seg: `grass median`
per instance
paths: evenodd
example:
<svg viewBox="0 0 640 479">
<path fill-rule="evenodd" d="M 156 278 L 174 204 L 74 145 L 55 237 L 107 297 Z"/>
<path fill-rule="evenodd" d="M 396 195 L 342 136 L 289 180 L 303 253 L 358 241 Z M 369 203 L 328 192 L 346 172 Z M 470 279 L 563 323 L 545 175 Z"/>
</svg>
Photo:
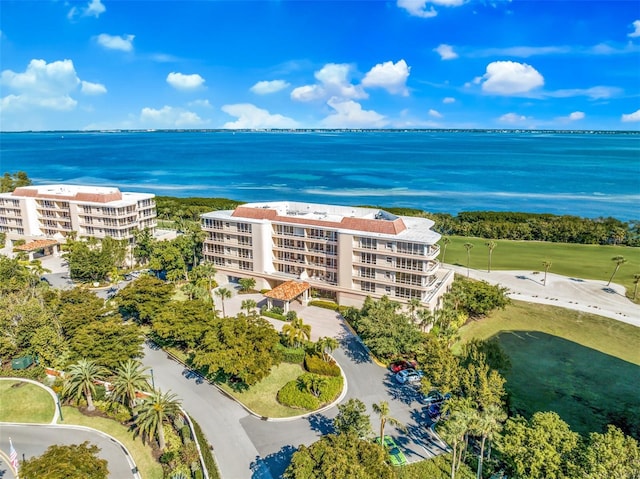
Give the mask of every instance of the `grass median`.
<svg viewBox="0 0 640 479">
<path fill-rule="evenodd" d="M 36 385 L 26 382 L 21 381 L 1 380 L 0 386 L 0 422 L 31 423 L 50 423 L 54 416 L 56 404 L 48 391 Z"/>
</svg>

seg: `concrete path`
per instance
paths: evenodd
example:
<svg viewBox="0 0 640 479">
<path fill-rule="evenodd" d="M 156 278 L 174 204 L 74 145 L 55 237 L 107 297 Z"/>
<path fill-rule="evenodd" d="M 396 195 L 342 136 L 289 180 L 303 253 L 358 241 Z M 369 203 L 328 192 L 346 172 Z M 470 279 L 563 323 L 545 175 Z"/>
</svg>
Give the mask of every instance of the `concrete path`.
<svg viewBox="0 0 640 479">
<path fill-rule="evenodd" d="M 520 271 L 494 271 L 490 272 L 470 269 L 469 276 L 474 279 L 484 280 L 492 284 L 498 284 L 507 288 L 512 299 L 543 304 L 550 304 L 579 311 L 600 315 L 640 327 L 640 306 L 634 303 L 625 297 L 625 288 L 618 284 L 613 283 L 607 287 L 607 281 L 589 280 L 567 277 L 551 273 L 547 273 L 547 284 L 544 286 L 544 272 Z M 467 268 L 451 265 L 444 265 L 463 276 L 467 276 Z"/>
</svg>

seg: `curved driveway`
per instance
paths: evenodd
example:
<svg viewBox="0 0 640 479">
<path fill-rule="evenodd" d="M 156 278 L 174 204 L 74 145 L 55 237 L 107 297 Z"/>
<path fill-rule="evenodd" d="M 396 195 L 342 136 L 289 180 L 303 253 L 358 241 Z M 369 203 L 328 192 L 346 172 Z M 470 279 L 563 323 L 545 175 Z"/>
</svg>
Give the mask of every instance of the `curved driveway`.
<svg viewBox="0 0 640 479">
<path fill-rule="evenodd" d="M 200 425 L 212 445 L 223 479 L 278 478 L 287 466 L 293 453 L 300 444 L 310 445 L 332 429 L 332 421 L 337 412 L 336 408 L 303 418 L 275 421 L 268 421 L 254 416 L 215 387 L 198 379 L 184 377 L 184 367 L 169 359 L 163 351 L 145 347 L 144 364 L 153 368 L 155 385 L 165 391 L 169 389 L 178 394 L 183 402 L 183 406 Z M 350 333 L 340 316 L 332 311 L 312 307 L 300 309 L 299 315 L 313 328 L 323 331 L 325 337 L 330 330 L 340 341 L 341 347 L 332 353 L 343 369 L 348 388 L 344 401 L 356 397 L 367 405 L 375 432 L 378 428 L 377 417 L 372 413 L 371 404 L 388 400 L 392 415 L 407 426 L 408 434 L 399 433 L 391 427 L 386 428 L 385 433 L 393 435 L 411 463 L 443 452 L 446 446 L 438 441 L 424 425 L 422 406 L 413 387 L 396 385 L 387 371 L 374 363 L 358 339 Z M 225 309 L 233 313 L 227 301 Z"/>
</svg>

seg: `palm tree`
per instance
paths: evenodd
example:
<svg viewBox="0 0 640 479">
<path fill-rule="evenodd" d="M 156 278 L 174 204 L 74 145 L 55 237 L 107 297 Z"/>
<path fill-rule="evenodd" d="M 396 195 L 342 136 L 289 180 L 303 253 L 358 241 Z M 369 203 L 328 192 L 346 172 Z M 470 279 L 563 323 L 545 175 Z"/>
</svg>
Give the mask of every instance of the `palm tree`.
<svg viewBox="0 0 640 479">
<path fill-rule="evenodd" d="M 443 237 L 442 239 L 443 253 L 441 262 L 444 263 L 445 263 L 445 258 L 447 245 L 450 244 L 450 239 L 447 237 Z"/>
<path fill-rule="evenodd" d="M 491 268 L 492 254 L 493 251 L 497 245 L 496 241 L 491 240 L 485 243 L 485 244 L 488 248 L 489 252 L 488 261 L 488 272 L 491 272 Z"/>
<path fill-rule="evenodd" d="M 112 384 L 113 388 L 111 394 L 112 399 L 125 405 L 133 412 L 135 407 L 136 395 L 137 391 L 146 391 L 150 390 L 149 383 L 150 376 L 144 372 L 151 368 L 143 367 L 140 362 L 130 359 L 125 362 L 121 363 L 116 370 L 116 376 Z"/>
<path fill-rule="evenodd" d="M 475 246 L 471 243 L 467 242 L 468 243 L 464 243 L 464 248 L 466 249 L 467 255 L 467 277 L 469 277 L 470 256 L 470 253 L 471 249 Z"/>
<path fill-rule="evenodd" d="M 387 401 L 382 401 L 379 403 L 374 403 L 372 406 L 373 410 L 380 418 L 380 444 L 384 449 L 384 430 L 387 422 L 397 428 L 403 431 L 407 428 L 397 419 L 391 416 L 390 415 L 389 405 Z"/>
<path fill-rule="evenodd" d="M 479 413 L 473 426 L 474 432 L 481 437 L 481 444 L 477 474 L 477 479 L 482 479 L 482 473 L 485 443 L 487 439 L 491 441 L 496 434 L 502 429 L 502 423 L 506 420 L 507 416 L 503 409 L 494 404 L 490 404 L 487 408 Z"/>
<path fill-rule="evenodd" d="M 458 445 L 462 446 L 463 439 L 467 431 L 467 424 L 463 418 L 451 416 L 444 424 L 440 431 L 446 440 L 452 444 L 451 473 L 451 479 L 455 479 L 456 467 L 456 461 L 462 454 L 462 447 L 460 450 L 458 455 Z"/>
<path fill-rule="evenodd" d="M 328 362 L 330 358 L 329 356 L 339 345 L 338 341 L 332 337 L 322 337 L 317 341 L 316 346 L 316 350 L 321 353 L 324 361 Z"/>
<path fill-rule="evenodd" d="M 547 261 L 543 261 L 542 265 L 543 265 L 545 274 L 543 284 L 544 282 L 544 286 L 546 286 L 547 276 L 547 274 L 549 270 L 552 265 L 552 262 L 548 260 Z"/>
<path fill-rule="evenodd" d="M 633 279 L 634 277 L 634 288 L 633 299 L 635 300 L 637 296 L 638 285 L 640 282 L 640 273 L 638 274 L 634 274 Z"/>
<path fill-rule="evenodd" d="M 246 310 L 248 315 L 257 307 L 257 304 L 255 300 L 251 299 L 246 299 L 248 300 L 243 300 L 241 304 L 241 309 L 242 309 Z"/>
<path fill-rule="evenodd" d="M 435 321 L 435 315 L 429 308 L 425 308 L 418 311 L 418 324 L 423 332 L 426 332 L 428 327 L 433 325 Z"/>
<path fill-rule="evenodd" d="M 607 282 L 607 286 L 609 286 L 614 277 L 618 270 L 621 265 L 627 262 L 627 260 L 622 256 L 616 256 L 611 259 L 616 263 L 616 266 L 613 273 L 610 278 L 608 284 Z"/>
<path fill-rule="evenodd" d="M 442 410 L 443 415 L 449 415 L 444 424 L 442 432 L 447 441 L 453 445 L 451 477 L 453 479 L 462 462 L 463 454 L 465 452 L 468 439 L 468 433 L 472 431 L 473 425 L 477 423 L 478 413 L 473 407 L 469 398 L 452 398 L 443 405 Z"/>
<path fill-rule="evenodd" d="M 163 393 L 159 390 L 153 392 L 152 395 L 145 398 L 142 404 L 139 408 L 138 414 L 135 420 L 134 425 L 135 435 L 140 434 L 148 440 L 157 439 L 160 450 L 164 450 L 165 446 L 165 440 L 163 428 L 163 423 L 172 419 L 180 412 L 180 402 L 177 398 L 177 395 L 170 392 Z"/>
<path fill-rule="evenodd" d="M 206 281 L 207 287 L 208 297 L 211 302 L 213 308 L 213 298 L 211 295 L 211 291 L 214 285 L 214 279 L 217 272 L 215 266 L 211 263 L 206 263 L 206 262 L 197 266 L 196 269 L 198 276 L 202 279 Z"/>
<path fill-rule="evenodd" d="M 302 342 L 305 338 L 308 340 L 310 339 L 311 327 L 310 325 L 304 323 L 302 318 L 295 317 L 288 323 L 283 326 L 282 331 L 287 338 L 290 345 L 294 345 L 298 348 Z"/>
<path fill-rule="evenodd" d="M 84 396 L 86 400 L 88 411 L 94 411 L 93 396 L 95 393 L 95 381 L 102 380 L 108 375 L 108 370 L 101 366 L 97 365 L 93 360 L 82 359 L 70 367 L 66 374 L 62 394 L 65 397 L 72 397 L 77 400 Z"/>
<path fill-rule="evenodd" d="M 421 306 L 421 302 L 420 299 L 416 298 L 411 298 L 407 303 L 409 307 L 410 313 L 411 316 L 414 321 L 416 320 L 415 314 L 417 309 Z"/>
<path fill-rule="evenodd" d="M 225 306 L 225 299 L 229 299 L 233 296 L 232 295 L 231 291 L 226 288 L 222 287 L 215 290 L 215 295 L 219 297 L 220 297 L 222 305 L 223 317 L 226 317 Z"/>
</svg>

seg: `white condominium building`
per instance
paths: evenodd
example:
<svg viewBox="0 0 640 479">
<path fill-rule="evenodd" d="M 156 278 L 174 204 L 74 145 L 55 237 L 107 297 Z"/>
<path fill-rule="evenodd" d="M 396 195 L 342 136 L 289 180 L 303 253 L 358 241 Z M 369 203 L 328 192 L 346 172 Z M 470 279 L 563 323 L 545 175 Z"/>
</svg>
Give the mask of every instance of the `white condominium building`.
<svg viewBox="0 0 640 479">
<path fill-rule="evenodd" d="M 10 240 L 48 238 L 58 240 L 64 239 L 70 232 L 77 232 L 78 237 L 87 237 L 123 239 L 132 240 L 134 231 L 149 228 L 152 232 L 156 226 L 156 208 L 153 194 L 143 193 L 122 192 L 117 188 L 60 184 L 19 187 L 12 192 L 0 194 L 0 232 L 6 233 Z"/>
<path fill-rule="evenodd" d="M 402 303 L 417 297 L 424 305 L 433 309 L 438 307 L 440 298 L 453 282 L 453 271 L 442 269 L 438 260 L 439 248 L 436 243 L 442 237 L 432 230 L 433 221 L 424 218 L 397 216 L 380 209 L 293 202 L 246 203 L 232 211 L 215 211 L 202 215 L 202 228 L 207 233 L 203 249 L 205 259 L 217 266 L 219 282 L 233 281 L 243 276 L 256 279 L 258 288 L 273 288 L 292 280 L 308 283 L 310 289 L 335 299 L 339 304 L 359 306 L 367 296 L 379 298 L 385 295 Z"/>
</svg>

